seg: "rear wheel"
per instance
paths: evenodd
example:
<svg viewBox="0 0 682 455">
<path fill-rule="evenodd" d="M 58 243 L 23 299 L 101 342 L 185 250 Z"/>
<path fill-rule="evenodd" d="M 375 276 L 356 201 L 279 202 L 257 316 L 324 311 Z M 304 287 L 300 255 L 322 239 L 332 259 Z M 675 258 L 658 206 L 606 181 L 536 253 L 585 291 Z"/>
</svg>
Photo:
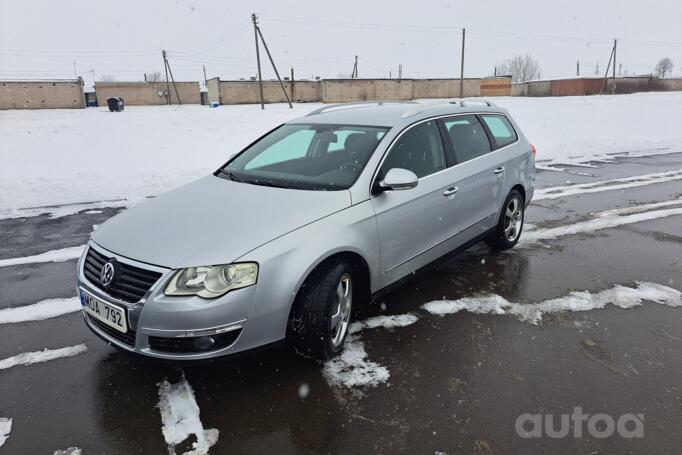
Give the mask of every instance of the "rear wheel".
<svg viewBox="0 0 682 455">
<path fill-rule="evenodd" d="M 321 265 L 305 282 L 293 306 L 289 322 L 288 335 L 296 351 L 301 355 L 319 360 L 327 360 L 340 353 L 347 335 L 351 317 L 353 298 L 356 292 L 353 287 L 354 277 L 353 266 L 342 260 L 333 260 L 328 263 Z"/>
<path fill-rule="evenodd" d="M 488 244 L 495 250 L 506 250 L 511 248 L 518 242 L 523 228 L 525 209 L 524 198 L 518 190 L 512 190 L 507 197 L 502 208 L 502 212 L 499 217 L 498 224 L 494 232 L 488 240 Z"/>
</svg>

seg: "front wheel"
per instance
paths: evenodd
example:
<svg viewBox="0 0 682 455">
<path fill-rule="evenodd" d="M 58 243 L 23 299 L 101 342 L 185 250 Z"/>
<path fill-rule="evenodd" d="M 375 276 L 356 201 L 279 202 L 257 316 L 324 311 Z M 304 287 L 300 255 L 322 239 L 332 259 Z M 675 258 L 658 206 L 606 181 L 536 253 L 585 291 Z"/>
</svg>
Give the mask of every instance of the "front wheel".
<svg viewBox="0 0 682 455">
<path fill-rule="evenodd" d="M 493 249 L 501 251 L 509 249 L 516 245 L 520 237 L 523 228 L 525 209 L 524 198 L 518 190 L 512 190 L 507 197 L 504 204 L 495 230 L 487 242 Z"/>
<path fill-rule="evenodd" d="M 319 360 L 328 360 L 341 352 L 349 327 L 353 302 L 354 290 L 353 268 L 347 262 L 340 260 L 324 264 L 307 279 L 296 300 L 290 317 L 288 330 L 290 339 L 296 351 L 301 355 Z"/>
</svg>

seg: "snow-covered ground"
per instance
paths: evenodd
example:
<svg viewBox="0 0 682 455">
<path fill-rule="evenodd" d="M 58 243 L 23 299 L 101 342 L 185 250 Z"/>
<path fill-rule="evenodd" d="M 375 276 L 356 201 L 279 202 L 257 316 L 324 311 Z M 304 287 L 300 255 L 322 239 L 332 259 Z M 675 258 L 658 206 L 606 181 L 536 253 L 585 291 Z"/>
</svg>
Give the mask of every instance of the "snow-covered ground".
<svg viewBox="0 0 682 455">
<path fill-rule="evenodd" d="M 223 106 L 216 109 L 200 106 L 127 107 L 124 113 L 112 114 L 104 108 L 74 110 L 0 111 L 0 217 L 6 217 L 15 209 L 87 202 L 113 201 L 93 206 L 124 205 L 160 193 L 212 171 L 254 139 L 275 126 L 317 108 L 320 104 L 296 104 L 293 110 L 280 104 L 267 106 L 263 112 L 258 105 Z M 652 154 L 682 150 L 682 92 L 608 96 L 545 98 L 495 98 L 496 103 L 509 109 L 528 137 L 538 147 L 538 159 L 556 165 L 604 159 L 607 154 Z"/>
</svg>

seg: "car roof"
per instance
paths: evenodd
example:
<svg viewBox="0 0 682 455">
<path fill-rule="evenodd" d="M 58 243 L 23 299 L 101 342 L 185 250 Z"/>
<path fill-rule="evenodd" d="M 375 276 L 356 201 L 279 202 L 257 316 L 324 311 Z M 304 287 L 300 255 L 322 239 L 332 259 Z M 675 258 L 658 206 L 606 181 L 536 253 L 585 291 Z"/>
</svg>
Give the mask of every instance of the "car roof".
<svg viewBox="0 0 682 455">
<path fill-rule="evenodd" d="M 286 123 L 323 124 L 337 124 L 392 127 L 406 125 L 424 119 L 446 115 L 488 112 L 508 115 L 506 110 L 486 100 L 459 100 L 457 101 L 420 102 L 389 102 L 383 101 L 327 105 L 315 110 L 303 117 L 298 118 Z"/>
</svg>

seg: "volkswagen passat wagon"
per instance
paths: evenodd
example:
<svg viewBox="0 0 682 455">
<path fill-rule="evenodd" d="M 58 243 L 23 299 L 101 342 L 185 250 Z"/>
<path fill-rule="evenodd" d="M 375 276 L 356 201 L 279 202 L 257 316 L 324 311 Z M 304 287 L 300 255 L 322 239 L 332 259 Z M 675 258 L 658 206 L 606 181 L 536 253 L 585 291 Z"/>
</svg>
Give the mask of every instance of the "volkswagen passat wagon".
<svg viewBox="0 0 682 455">
<path fill-rule="evenodd" d="M 94 333 L 118 348 L 152 357 L 176 360 L 201 360 L 242 352 L 287 339 L 300 354 L 317 359 L 329 359 L 342 350 L 353 308 L 369 303 L 372 298 L 446 254 L 485 239 L 495 250 L 513 248 L 522 232 L 525 208 L 533 196 L 535 151 L 507 111 L 487 102 L 459 102 L 436 104 L 382 103 L 328 106 L 277 127 L 242 150 L 212 174 L 112 217 L 95 231 L 78 265 L 78 288 L 86 324 Z"/>
</svg>

